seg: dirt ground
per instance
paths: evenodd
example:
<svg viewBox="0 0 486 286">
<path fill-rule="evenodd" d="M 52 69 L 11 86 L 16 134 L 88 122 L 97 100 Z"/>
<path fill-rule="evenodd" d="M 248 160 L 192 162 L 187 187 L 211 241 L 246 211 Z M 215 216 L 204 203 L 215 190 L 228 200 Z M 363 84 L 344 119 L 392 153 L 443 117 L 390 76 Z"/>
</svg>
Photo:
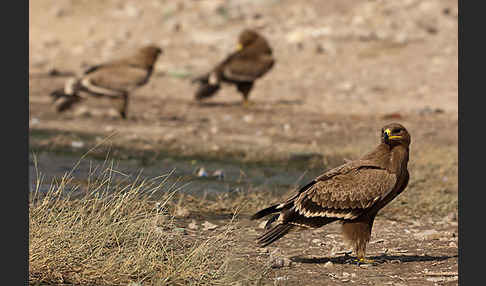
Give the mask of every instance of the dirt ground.
<svg viewBox="0 0 486 286">
<path fill-rule="evenodd" d="M 228 268 L 234 272 L 240 271 L 237 279 L 244 282 L 235 285 L 384 285 L 458 285 L 457 221 L 449 217 L 443 220 L 423 222 L 416 220 L 399 221 L 382 218 L 375 220 L 371 242 L 368 246 L 367 256 L 376 262 L 372 264 L 358 265 L 353 262 L 354 257 L 349 248 L 343 243 L 339 224 L 332 224 L 317 230 L 291 233 L 277 242 L 265 248 L 255 247 L 254 238 L 263 232 L 260 222 L 249 221 L 247 216 L 242 215 L 238 221 L 230 246 L 234 249 L 232 258 Z M 195 213 L 178 223 L 187 230 L 186 236 L 203 236 L 223 229 L 230 219 L 223 216 L 231 217 L 231 213 L 220 212 L 219 219 L 209 219 L 211 223 L 220 226 L 215 230 L 204 230 L 209 216 Z M 262 276 L 262 269 L 266 270 Z"/>
<path fill-rule="evenodd" d="M 130 152 L 156 160 L 165 153 L 224 158 L 230 157 L 240 161 L 266 161 L 291 162 L 296 155 L 321 154 L 323 159 L 317 166 L 328 168 L 359 156 L 376 146 L 381 126 L 392 121 L 400 122 L 408 129 L 412 137 L 409 168 L 411 175 L 408 189 L 376 219 L 368 255 L 377 257 L 377 266 L 361 267 L 346 263 L 338 225 L 331 225 L 321 230 L 291 234 L 266 250 L 255 248 L 254 239 L 261 230 L 258 222 L 248 221 L 243 213 L 240 218 L 238 236 L 235 240 L 235 257 L 257 269 L 269 261 L 272 251 L 278 248 L 281 256 L 292 260 L 290 266 L 272 268 L 262 280 L 264 285 L 458 285 L 457 211 L 458 173 L 458 50 L 457 0 L 362 1 L 349 0 L 311 1 L 276 0 L 206 1 L 173 0 L 161 1 L 53 1 L 29 1 L 29 109 L 30 145 L 33 150 L 86 150 L 110 136 L 108 142 L 121 150 L 119 156 Z M 145 43 L 158 43 L 164 50 L 156 65 L 154 74 L 149 83 L 132 94 L 127 120 L 120 119 L 110 107 L 110 102 L 94 97 L 67 113 L 56 114 L 48 93 L 63 85 L 67 78 L 63 73 L 78 73 L 87 66 L 125 54 Z M 206 71 L 234 49 L 238 32 L 247 27 L 256 28 L 267 38 L 274 51 L 276 63 L 273 69 L 257 82 L 249 98 L 254 104 L 247 108 L 240 105 L 241 96 L 229 85 L 203 104 L 196 103 L 193 98 L 195 87 L 189 79 Z M 194 215 L 181 223 L 205 221 L 203 216 Z M 221 226 L 227 218 L 212 221 Z"/>
</svg>

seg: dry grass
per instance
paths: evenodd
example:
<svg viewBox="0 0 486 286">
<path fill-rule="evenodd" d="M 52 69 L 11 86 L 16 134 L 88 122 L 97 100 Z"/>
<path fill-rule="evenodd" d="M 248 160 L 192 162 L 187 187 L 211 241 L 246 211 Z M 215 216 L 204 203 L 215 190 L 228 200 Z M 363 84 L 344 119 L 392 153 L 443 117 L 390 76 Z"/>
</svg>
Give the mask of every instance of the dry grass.
<svg viewBox="0 0 486 286">
<path fill-rule="evenodd" d="M 236 278 L 228 271 L 227 264 L 231 258 L 229 244 L 232 240 L 235 225 L 234 221 L 205 237 L 189 237 L 179 225 L 174 215 L 174 195 L 178 190 L 171 186 L 166 187 L 166 179 L 170 174 L 144 181 L 138 177 L 133 180 L 113 180 L 115 171 L 108 166 L 101 173 L 94 169 L 87 185 L 83 186 L 76 184 L 71 172 L 51 183 L 48 192 L 40 192 L 43 178 L 38 172 L 34 190 L 30 193 L 29 210 L 29 284 L 37 285 L 42 284 L 127 285 L 131 283 L 147 285 L 225 285 Z"/>
</svg>

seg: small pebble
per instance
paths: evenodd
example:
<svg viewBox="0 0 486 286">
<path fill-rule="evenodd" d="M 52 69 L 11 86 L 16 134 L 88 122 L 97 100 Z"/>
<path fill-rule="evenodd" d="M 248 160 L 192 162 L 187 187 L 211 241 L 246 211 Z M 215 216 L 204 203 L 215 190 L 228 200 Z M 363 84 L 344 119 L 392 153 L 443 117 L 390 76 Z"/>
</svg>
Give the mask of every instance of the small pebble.
<svg viewBox="0 0 486 286">
<path fill-rule="evenodd" d="M 313 239 L 312 242 L 314 244 L 319 244 L 323 241 L 320 239 Z"/>
<path fill-rule="evenodd" d="M 329 261 L 327 262 L 322 266 L 325 268 L 333 268 L 334 266 L 333 262 Z"/>
<path fill-rule="evenodd" d="M 75 148 L 82 148 L 84 145 L 85 144 L 81 141 L 72 141 L 71 144 L 72 147 Z"/>
<path fill-rule="evenodd" d="M 199 228 L 195 220 L 192 220 L 190 224 L 188 226 L 189 229 L 193 230 L 197 230 Z"/>
<path fill-rule="evenodd" d="M 202 230 L 213 230 L 217 228 L 218 226 L 218 225 L 210 223 L 209 221 L 206 221 L 201 225 L 205 228 Z"/>
<path fill-rule="evenodd" d="M 35 125 L 40 123 L 40 120 L 37 118 L 32 118 L 31 121 L 31 125 Z"/>
<path fill-rule="evenodd" d="M 216 179 L 223 180 L 224 178 L 224 171 L 220 169 L 215 171 L 212 174 L 212 176 L 218 178 Z"/>
<path fill-rule="evenodd" d="M 272 268 L 276 268 L 289 267 L 292 263 L 292 261 L 284 256 L 279 248 L 278 248 L 271 252 L 269 259 L 269 263 Z"/>
<path fill-rule="evenodd" d="M 189 210 L 185 208 L 181 207 L 178 207 L 175 212 L 175 217 L 182 218 L 188 217 L 190 214 Z"/>
<path fill-rule="evenodd" d="M 200 168 L 197 173 L 197 176 L 200 177 L 208 177 L 208 175 L 205 169 L 204 168 Z"/>
</svg>

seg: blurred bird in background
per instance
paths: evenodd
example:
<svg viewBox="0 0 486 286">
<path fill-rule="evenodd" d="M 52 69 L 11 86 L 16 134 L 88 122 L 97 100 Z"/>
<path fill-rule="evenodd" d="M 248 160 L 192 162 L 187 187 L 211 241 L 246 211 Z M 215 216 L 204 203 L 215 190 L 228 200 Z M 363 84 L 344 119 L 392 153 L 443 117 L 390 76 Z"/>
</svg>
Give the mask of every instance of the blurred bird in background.
<svg viewBox="0 0 486 286">
<path fill-rule="evenodd" d="M 153 45 L 148 45 L 139 49 L 131 55 L 124 58 L 111 61 L 101 64 L 93 66 L 84 71 L 81 76 L 71 78 L 67 80 L 63 89 L 59 89 L 54 91 L 50 94 L 53 98 L 58 112 L 62 112 L 69 109 L 75 104 L 84 99 L 83 92 L 93 96 L 104 96 L 114 100 L 118 103 L 117 109 L 120 115 L 123 119 L 127 119 L 128 98 L 130 93 L 135 89 L 146 84 L 151 76 L 154 65 L 162 49 Z"/>
<path fill-rule="evenodd" d="M 253 87 L 255 80 L 261 77 L 269 71 L 273 66 L 275 61 L 272 55 L 272 50 L 265 38 L 254 30 L 246 29 L 240 33 L 236 51 L 229 55 L 226 59 L 221 62 L 209 72 L 195 79 L 191 82 L 200 84 L 195 94 L 195 99 L 199 101 L 213 96 L 220 88 L 222 83 L 234 84 L 243 97 L 243 104 L 246 105 L 249 103 L 249 94 Z"/>
</svg>

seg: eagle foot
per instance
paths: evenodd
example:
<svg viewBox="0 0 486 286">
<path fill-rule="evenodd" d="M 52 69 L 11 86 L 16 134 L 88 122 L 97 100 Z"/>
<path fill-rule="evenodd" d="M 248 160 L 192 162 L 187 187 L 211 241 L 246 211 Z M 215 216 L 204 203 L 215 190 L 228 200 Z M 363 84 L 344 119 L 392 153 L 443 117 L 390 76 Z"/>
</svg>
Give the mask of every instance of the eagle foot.
<svg viewBox="0 0 486 286">
<path fill-rule="evenodd" d="M 354 261 L 352 262 L 354 262 L 358 265 L 369 264 L 375 265 L 376 263 L 376 261 L 371 259 L 361 258 L 356 258 L 352 260 Z"/>
<path fill-rule="evenodd" d="M 252 101 L 247 100 L 243 100 L 242 105 L 245 108 L 251 108 L 255 103 Z"/>
</svg>

